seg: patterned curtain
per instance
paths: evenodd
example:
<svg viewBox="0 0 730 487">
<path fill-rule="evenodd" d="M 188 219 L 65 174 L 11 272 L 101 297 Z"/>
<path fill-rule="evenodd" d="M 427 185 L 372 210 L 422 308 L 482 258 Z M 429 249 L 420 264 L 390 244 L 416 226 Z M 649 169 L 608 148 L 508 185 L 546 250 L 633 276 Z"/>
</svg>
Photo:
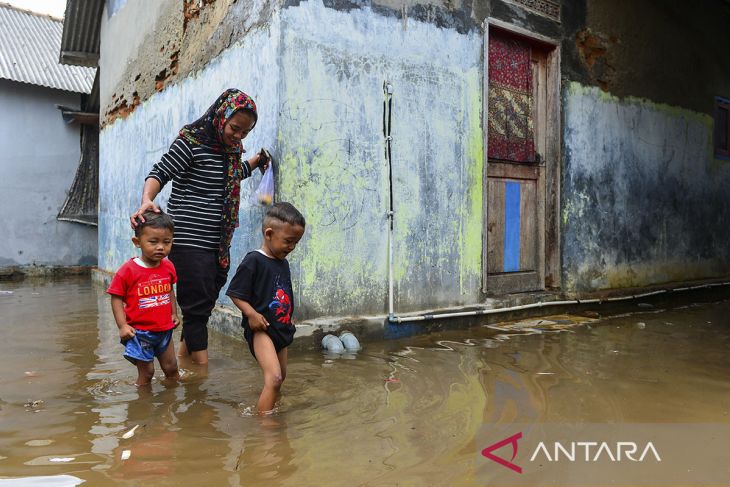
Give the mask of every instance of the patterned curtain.
<svg viewBox="0 0 730 487">
<path fill-rule="evenodd" d="M 532 83 L 531 50 L 529 45 L 518 40 L 490 32 L 488 69 L 489 83 L 488 106 L 488 158 L 520 162 L 535 162 L 534 136 L 532 108 L 533 104 Z"/>
</svg>

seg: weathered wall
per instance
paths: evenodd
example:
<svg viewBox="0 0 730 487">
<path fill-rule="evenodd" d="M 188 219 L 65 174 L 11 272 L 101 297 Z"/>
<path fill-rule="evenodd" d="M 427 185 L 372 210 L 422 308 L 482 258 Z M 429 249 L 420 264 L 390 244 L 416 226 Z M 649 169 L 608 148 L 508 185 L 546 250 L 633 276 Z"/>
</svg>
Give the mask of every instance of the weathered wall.
<svg viewBox="0 0 730 487">
<path fill-rule="evenodd" d="M 730 205 L 726 189 L 730 179 L 730 164 L 714 159 L 712 149 L 712 106 L 714 95 L 730 96 L 730 62 L 722 49 L 730 43 L 730 32 L 721 25 L 730 15 L 730 6 L 720 1 L 707 2 L 701 6 L 672 0 L 639 2 L 591 0 L 572 3 L 564 11 L 563 72 L 564 156 L 562 198 L 563 238 L 562 250 L 564 283 L 567 290 L 587 290 L 645 285 L 730 275 L 730 252 L 728 248 Z"/>
<path fill-rule="evenodd" d="M 570 290 L 581 290 L 641 286 L 657 283 L 730 275 L 730 225 L 730 202 L 726 192 L 730 181 L 730 165 L 712 158 L 712 118 L 706 115 L 637 98 L 618 98 L 592 87 L 571 83 L 564 92 L 565 172 L 563 190 L 563 258 L 564 286 Z"/>
<path fill-rule="evenodd" d="M 711 114 L 713 97 L 719 95 L 730 96 L 730 58 L 725 54 L 730 41 L 730 30 L 726 27 L 730 12 L 730 4 L 722 0 L 710 0 L 703 2 L 688 2 L 680 0 L 582 0 L 563 3 L 563 25 L 565 33 L 562 53 L 564 77 L 588 85 L 599 86 L 618 97 L 635 96 L 704 113 Z"/>
<path fill-rule="evenodd" d="M 56 217 L 72 184 L 80 158 L 80 131 L 78 126 L 70 126 L 64 123 L 56 104 L 79 107 L 80 95 L 0 79 L 0 105 L 2 112 L 0 119 L 0 167 L 2 171 L 0 182 L 0 205 L 4 211 L 0 223 L 0 267 L 31 265 L 95 265 L 97 252 L 97 233 L 95 228 L 75 223 L 57 221 Z"/>
<path fill-rule="evenodd" d="M 246 2 L 231 0 L 163 0 L 148 2 L 144 0 L 107 0 L 102 22 L 101 52 L 109 54 L 101 57 L 101 102 L 102 126 L 129 115 L 143 102 L 170 84 L 180 81 L 201 69 L 225 49 L 241 40 L 253 30 L 266 27 L 274 9 L 285 9 L 308 3 L 297 0 L 257 0 Z M 433 27 L 450 30 L 465 35 L 481 30 L 482 22 L 489 16 L 510 22 L 545 36 L 560 39 L 562 31 L 561 24 L 509 2 L 497 0 L 322 0 L 323 5 L 329 9 L 347 13 L 362 10 L 397 21 L 405 31 L 412 22 L 429 24 Z M 322 26 L 316 25 L 315 32 Z"/>
<path fill-rule="evenodd" d="M 267 29 L 251 33 L 245 40 L 229 49 L 208 64 L 205 69 L 151 97 L 125 119 L 118 119 L 100 132 L 99 268 L 113 271 L 125 260 L 136 254 L 130 239 L 132 234 L 128 222 L 129 216 L 139 205 L 144 178 L 173 141 L 181 127 L 200 116 L 222 91 L 233 86 L 248 92 L 257 103 L 259 118 L 256 128 L 244 142 L 248 150 L 257 150 L 262 146 L 271 147 L 276 153 L 277 127 L 279 99 L 278 94 L 278 70 L 257 70 L 256 66 L 274 64 L 279 50 L 279 21 L 275 17 Z M 242 258 L 242 250 L 258 247 L 260 231 L 260 212 L 244 202 L 242 206 L 241 227 L 237 230 L 233 243 L 233 262 Z M 261 177 L 256 175 L 242 184 L 244 194 L 251 192 Z M 163 191 L 159 200 L 164 206 L 170 191 L 169 185 Z"/>
<path fill-rule="evenodd" d="M 388 169 L 384 158 L 383 121 L 383 83 L 387 78 L 395 87 L 393 110 L 393 164 L 396 213 L 395 252 L 396 296 L 399 310 L 479 302 L 480 290 L 482 149 L 481 142 L 481 36 L 475 30 L 464 33 L 414 20 L 406 22 L 393 16 L 383 16 L 368 8 L 340 12 L 315 1 L 291 6 L 273 14 L 265 26 L 251 29 L 244 37 L 200 69 L 142 101 L 124 118 L 112 118 L 101 133 L 100 204 L 100 267 L 112 271 L 133 253 L 127 216 L 138 205 L 143 177 L 166 149 L 181 126 L 199 116 L 223 89 L 234 85 L 253 95 L 261 111 L 260 122 L 245 143 L 249 148 L 272 147 L 280 162 L 278 198 L 299 205 L 308 220 L 308 231 L 291 260 L 300 298 L 302 316 L 341 315 L 384 312 L 387 304 L 387 239 Z M 260 211 L 243 202 L 241 222 L 233 243 L 233 262 L 260 243 Z M 105 65 L 114 62 L 114 50 L 102 51 L 102 78 Z M 129 0 L 110 20 L 118 19 L 135 2 Z M 244 194 L 252 191 L 259 177 L 243 186 Z"/>
<path fill-rule="evenodd" d="M 100 40 L 100 52 L 105 54 L 114 53 L 100 58 L 100 113 L 104 115 L 115 109 L 119 110 L 124 102 L 129 109 L 136 103 L 135 98 L 139 98 L 139 92 L 146 84 L 150 85 L 150 95 L 154 87 L 154 76 L 169 66 L 170 61 L 161 54 L 160 47 L 170 44 L 168 38 L 177 38 L 179 27 L 183 22 L 164 22 L 171 16 L 170 11 L 178 13 L 177 17 L 182 18 L 180 0 L 162 0 L 151 2 L 140 0 L 126 0 L 122 2 L 118 1 L 107 1 L 101 21 L 101 29 L 104 34 Z M 128 84 L 126 88 L 119 85 L 124 82 Z M 141 75 L 145 71 L 145 80 Z"/>
<path fill-rule="evenodd" d="M 306 244 L 294 259 L 299 268 L 303 302 L 313 313 L 344 314 L 385 311 L 387 303 L 387 216 L 389 185 L 383 138 L 383 82 L 388 79 L 394 87 L 392 124 L 393 182 L 395 214 L 394 265 L 397 310 L 478 302 L 480 289 L 482 149 L 481 138 L 481 37 L 476 31 L 464 34 L 411 19 L 406 26 L 394 17 L 382 16 L 366 8 L 343 12 L 327 8 L 320 1 L 309 1 L 282 11 L 282 98 L 279 138 L 281 153 L 281 196 L 302 208 L 310 224 Z"/>
<path fill-rule="evenodd" d="M 269 0 L 258 0 L 247 2 L 232 0 L 163 0 L 152 2 L 145 0 L 108 0 L 102 17 L 101 54 L 100 64 L 101 80 L 100 87 L 102 126 L 129 115 L 143 102 L 169 85 L 181 81 L 203 69 L 208 62 L 227 48 L 239 42 L 250 33 L 267 26 L 271 16 L 273 2 Z M 270 70 L 268 65 L 251 65 L 247 69 Z"/>
</svg>

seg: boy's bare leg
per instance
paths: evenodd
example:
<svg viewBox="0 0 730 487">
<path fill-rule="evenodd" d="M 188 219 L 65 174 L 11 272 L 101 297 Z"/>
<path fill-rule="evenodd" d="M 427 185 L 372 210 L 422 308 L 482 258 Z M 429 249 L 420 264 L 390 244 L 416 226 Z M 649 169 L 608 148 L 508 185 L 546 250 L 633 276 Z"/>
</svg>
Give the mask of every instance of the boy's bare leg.
<svg viewBox="0 0 730 487">
<path fill-rule="evenodd" d="M 257 404 L 257 408 L 259 412 L 267 412 L 272 410 L 279 392 L 283 379 L 281 365 L 273 343 L 268 335 L 264 332 L 254 332 L 253 343 L 254 349 L 258 363 L 262 370 L 264 377 L 264 385 Z"/>
<path fill-rule="evenodd" d="M 179 372 L 174 350 L 174 343 L 171 338 L 166 349 L 162 354 L 158 356 L 158 360 L 163 371 L 167 379 L 172 379 L 174 380 L 179 379 Z"/>
<path fill-rule="evenodd" d="M 279 351 L 277 355 L 279 362 L 281 370 L 282 382 L 286 379 L 287 372 L 288 356 L 288 350 L 286 347 Z"/>
<path fill-rule="evenodd" d="M 137 360 L 136 364 L 138 371 L 138 377 L 135 383 L 138 386 L 145 386 L 150 384 L 152 379 L 154 375 L 154 362 L 148 362 Z"/>
</svg>

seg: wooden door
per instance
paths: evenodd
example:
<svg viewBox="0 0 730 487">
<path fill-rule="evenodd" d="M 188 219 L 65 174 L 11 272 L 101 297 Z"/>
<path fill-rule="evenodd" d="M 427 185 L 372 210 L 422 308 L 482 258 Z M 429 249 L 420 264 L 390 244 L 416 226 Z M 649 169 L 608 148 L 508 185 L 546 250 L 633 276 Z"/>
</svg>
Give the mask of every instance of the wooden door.
<svg viewBox="0 0 730 487">
<path fill-rule="evenodd" d="M 487 154 L 486 191 L 487 197 L 485 271 L 485 290 L 489 295 L 545 289 L 545 192 L 546 106 L 547 54 L 522 38 L 492 30 L 489 35 L 488 46 Z"/>
</svg>

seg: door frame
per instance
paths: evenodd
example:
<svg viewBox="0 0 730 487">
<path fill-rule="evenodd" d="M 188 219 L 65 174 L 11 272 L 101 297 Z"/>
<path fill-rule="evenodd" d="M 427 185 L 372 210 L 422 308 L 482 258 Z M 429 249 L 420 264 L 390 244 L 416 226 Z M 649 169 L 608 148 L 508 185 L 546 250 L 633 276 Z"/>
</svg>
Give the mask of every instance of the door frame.
<svg viewBox="0 0 730 487">
<path fill-rule="evenodd" d="M 490 285 L 488 277 L 488 247 L 486 226 L 488 221 L 488 174 L 489 164 L 488 157 L 489 41 L 491 28 L 510 33 L 518 36 L 545 49 L 547 58 L 546 129 L 545 168 L 544 185 L 541 191 L 544 195 L 544 219 L 543 258 L 544 266 L 542 270 L 542 289 L 556 289 L 561 287 L 560 216 L 561 144 L 560 92 L 561 88 L 560 59 L 560 40 L 534 33 L 522 27 L 497 19 L 489 17 L 483 23 L 484 37 L 483 50 L 484 68 L 482 100 L 483 152 L 483 182 L 482 267 L 482 292 L 487 293 L 496 290 Z"/>
</svg>

